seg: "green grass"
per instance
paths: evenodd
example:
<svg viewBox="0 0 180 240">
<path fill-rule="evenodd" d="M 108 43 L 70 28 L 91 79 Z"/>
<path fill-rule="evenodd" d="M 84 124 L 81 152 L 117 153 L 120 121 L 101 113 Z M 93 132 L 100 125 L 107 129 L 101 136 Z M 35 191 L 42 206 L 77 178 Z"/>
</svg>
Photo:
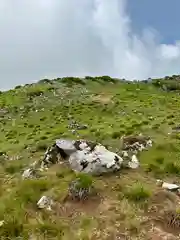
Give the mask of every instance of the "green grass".
<svg viewBox="0 0 180 240">
<path fill-rule="evenodd" d="M 78 186 L 76 187 L 81 188 L 90 188 L 92 186 L 93 182 L 93 180 L 91 176 L 87 174 L 79 173 L 81 174 L 77 174 L 76 178 L 78 181 Z"/>
<path fill-rule="evenodd" d="M 147 200 L 151 195 L 151 191 L 145 186 L 141 183 L 136 183 L 134 184 L 126 189 L 125 190 L 124 192 L 124 196 L 131 201 L 138 202 Z"/>
<path fill-rule="evenodd" d="M 146 202 L 151 198 L 156 190 L 156 178 L 168 179 L 170 182 L 179 177 L 180 169 L 180 137 L 179 133 L 168 134 L 174 126 L 178 126 L 180 117 L 179 76 L 163 79 L 155 79 L 152 83 L 123 81 L 104 76 L 92 77 L 88 76 L 83 79 L 70 77 L 54 79 L 55 80 L 42 79 L 38 83 L 15 87 L 15 89 L 0 93 L 0 175 L 0 221 L 4 220 L 5 224 L 0 227 L 0 239 L 18 239 L 17 237 L 25 239 L 31 235 L 36 239 L 104 239 L 117 237 L 120 232 L 124 233 L 128 230 L 130 236 L 140 239 L 144 230 L 144 226 L 139 219 L 146 215 L 146 211 L 136 203 Z M 135 170 L 123 170 L 115 174 L 93 178 L 83 174 L 77 175 L 65 164 L 54 166 L 46 171 L 41 173 L 38 179 L 26 180 L 22 181 L 21 174 L 32 162 L 41 160 L 47 147 L 51 146 L 57 138 L 85 139 L 99 142 L 106 146 L 112 151 L 121 152 L 121 142 L 120 138 L 124 135 L 138 134 L 140 133 L 149 136 L 153 139 L 153 147 L 139 154 L 140 168 Z M 76 178 L 80 178 L 81 185 L 87 187 L 93 184 L 98 191 L 101 199 L 94 199 L 82 206 L 73 204 L 69 205 L 64 204 L 63 200 L 67 193 L 69 183 Z M 48 195 L 57 201 L 60 206 L 58 210 L 50 212 L 38 210 L 36 204 L 42 195 Z M 75 120 L 80 124 L 86 124 L 89 128 L 81 130 L 77 130 L 74 134 L 68 126 L 71 120 Z M 9 156 L 7 160 L 3 153 Z"/>
</svg>

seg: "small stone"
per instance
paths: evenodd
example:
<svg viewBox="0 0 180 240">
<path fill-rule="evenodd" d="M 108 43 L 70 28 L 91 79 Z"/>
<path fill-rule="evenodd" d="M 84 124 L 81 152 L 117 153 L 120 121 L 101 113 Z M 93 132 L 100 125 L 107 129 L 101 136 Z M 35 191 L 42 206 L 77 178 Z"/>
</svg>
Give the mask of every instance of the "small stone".
<svg viewBox="0 0 180 240">
<path fill-rule="evenodd" d="M 53 203 L 52 199 L 48 198 L 50 197 L 45 196 L 41 197 L 41 198 L 38 202 L 37 204 L 38 208 L 43 209 L 52 210 L 52 207 Z"/>
<path fill-rule="evenodd" d="M 139 167 L 139 162 L 136 156 L 137 155 L 133 155 L 131 160 L 128 164 L 131 169 L 135 169 Z"/>
<path fill-rule="evenodd" d="M 0 223 L 0 227 L 2 227 L 4 225 L 5 221 L 3 220 L 1 220 Z"/>
<path fill-rule="evenodd" d="M 129 157 L 128 152 L 126 151 L 122 151 L 122 157 Z"/>
<path fill-rule="evenodd" d="M 35 170 L 31 168 L 30 168 L 28 169 L 27 169 L 23 172 L 22 177 L 24 179 L 33 178 L 35 175 Z"/>
<path fill-rule="evenodd" d="M 175 191 L 179 189 L 180 189 L 180 186 L 176 185 L 177 184 L 172 184 L 165 182 L 163 182 L 162 187 L 163 188 L 171 191 Z"/>
</svg>

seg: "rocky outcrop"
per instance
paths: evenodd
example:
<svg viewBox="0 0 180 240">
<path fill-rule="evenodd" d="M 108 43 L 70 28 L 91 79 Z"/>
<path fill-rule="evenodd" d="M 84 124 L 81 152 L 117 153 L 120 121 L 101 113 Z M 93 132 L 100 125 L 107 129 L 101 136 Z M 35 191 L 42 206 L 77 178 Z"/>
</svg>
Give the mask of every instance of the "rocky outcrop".
<svg viewBox="0 0 180 240">
<path fill-rule="evenodd" d="M 132 152 L 137 153 L 141 151 L 145 150 L 152 146 L 152 141 L 149 137 L 141 136 L 143 135 L 140 135 L 136 136 L 130 136 L 122 137 L 122 143 L 123 147 L 122 145 L 123 150 L 127 151 L 131 151 Z"/>
<path fill-rule="evenodd" d="M 51 164 L 55 164 L 61 159 L 67 159 L 72 169 L 76 172 L 82 172 L 94 174 L 98 174 L 116 171 L 120 169 L 122 164 L 123 160 L 120 156 L 115 153 L 108 150 L 102 145 L 98 143 L 93 142 L 84 140 L 72 141 L 73 140 L 58 139 L 52 147 L 48 148 L 43 159 L 42 164 L 43 167 L 47 167 Z"/>
<path fill-rule="evenodd" d="M 79 172 L 83 172 L 87 173 L 98 174 L 116 171 L 120 169 L 123 161 L 123 159 L 115 153 L 112 152 L 108 150 L 103 146 L 99 144 L 93 146 L 93 150 L 86 142 L 82 142 L 79 146 L 80 149 L 70 155 L 69 160 L 70 165 L 73 170 Z"/>
<path fill-rule="evenodd" d="M 120 155 L 117 154 L 109 150 L 104 146 L 99 143 L 94 142 L 85 140 L 76 140 L 60 139 L 56 140 L 55 144 L 47 149 L 41 167 L 47 167 L 53 164 L 57 163 L 61 161 L 68 160 L 69 163 L 72 170 L 76 172 L 82 172 L 97 175 L 104 173 L 113 172 L 120 170 L 123 167 L 134 169 L 138 168 L 140 164 L 136 155 L 138 152 L 148 148 L 148 147 L 152 146 L 152 142 L 150 138 L 144 137 L 140 135 L 138 136 L 131 136 L 123 138 L 123 150 Z"/>
</svg>

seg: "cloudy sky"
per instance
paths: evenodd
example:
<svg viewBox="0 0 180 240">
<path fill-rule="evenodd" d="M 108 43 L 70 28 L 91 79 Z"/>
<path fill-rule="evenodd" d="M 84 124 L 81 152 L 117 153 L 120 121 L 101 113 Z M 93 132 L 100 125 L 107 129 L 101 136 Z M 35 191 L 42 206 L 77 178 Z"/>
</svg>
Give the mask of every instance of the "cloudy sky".
<svg viewBox="0 0 180 240">
<path fill-rule="evenodd" d="M 180 26 L 179 28 L 180 17 L 179 12 L 180 4 L 179 0 L 101 0 L 0 0 L 0 88 L 5 89 L 13 87 L 18 84 L 29 83 L 46 77 L 51 78 L 65 76 L 108 75 L 121 78 L 134 79 L 146 79 L 150 77 L 162 76 L 180 73 Z"/>
</svg>

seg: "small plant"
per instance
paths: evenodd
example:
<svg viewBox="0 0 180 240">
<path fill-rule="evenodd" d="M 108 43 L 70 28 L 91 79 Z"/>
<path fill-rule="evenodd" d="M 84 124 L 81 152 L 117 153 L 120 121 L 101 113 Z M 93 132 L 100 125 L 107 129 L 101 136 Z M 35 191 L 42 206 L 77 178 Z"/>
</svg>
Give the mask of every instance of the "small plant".
<svg viewBox="0 0 180 240">
<path fill-rule="evenodd" d="M 40 140 L 45 140 L 49 138 L 45 135 L 42 135 L 40 138 Z"/>
<path fill-rule="evenodd" d="M 151 172 L 156 175 L 163 174 L 164 172 L 163 167 L 162 169 L 159 165 L 159 163 L 152 163 L 154 162 L 150 163 L 145 167 L 145 171 L 147 172 Z"/>
<path fill-rule="evenodd" d="M 69 229 L 67 230 L 67 226 L 58 220 L 56 220 L 56 224 L 50 219 L 52 218 L 45 218 L 43 222 L 38 222 L 40 223 L 36 224 L 36 234 L 39 235 L 43 236 L 42 240 L 43 239 L 62 239 L 64 235 L 65 231 L 70 231 L 69 230 Z"/>
<path fill-rule="evenodd" d="M 20 172 L 24 167 L 24 163 L 22 161 L 18 160 L 15 160 L 11 161 L 6 163 L 8 164 L 5 164 L 5 171 L 10 174 L 14 174 Z"/>
<path fill-rule="evenodd" d="M 160 157 L 162 156 L 158 157 L 155 159 L 156 163 L 161 164 L 165 163 L 164 162 L 164 157 Z"/>
<path fill-rule="evenodd" d="M 180 165 L 179 165 L 175 162 L 170 162 L 165 165 L 165 169 L 164 169 L 167 173 L 174 174 L 179 174 L 180 172 Z"/>
<path fill-rule="evenodd" d="M 53 182 L 48 181 L 50 180 L 42 179 L 29 179 L 25 180 L 21 183 L 19 185 L 15 191 L 14 193 L 14 197 L 16 200 L 18 202 L 25 205 L 30 203 L 31 204 L 36 204 L 36 203 L 44 192 L 48 190 L 48 189 L 52 187 Z"/>
<path fill-rule="evenodd" d="M 171 210 L 165 211 L 162 217 L 163 222 L 165 221 L 169 228 L 170 227 L 174 229 L 179 229 L 180 227 L 180 213 L 179 209 L 175 209 Z"/>
<path fill-rule="evenodd" d="M 75 180 L 70 183 L 69 188 L 69 196 L 70 196 L 75 200 L 84 200 L 88 199 L 88 198 L 92 193 L 93 185 L 92 187 L 93 180 L 92 182 L 92 177 L 89 175 L 81 173 L 77 175 Z"/>
<path fill-rule="evenodd" d="M 79 188 L 88 188 L 92 186 L 93 181 L 91 176 L 90 175 L 81 173 L 82 174 L 77 174 L 76 178 L 78 181 L 79 182 L 77 186 Z"/>
<path fill-rule="evenodd" d="M 16 218 L 13 216 L 9 216 L 5 218 L 5 222 L 4 223 L 2 227 L 1 225 L 0 232 L 1 239 L 18 239 L 18 237 L 21 237 L 23 232 L 23 222 L 17 218 Z"/>
<path fill-rule="evenodd" d="M 146 187 L 139 183 L 136 183 L 134 184 L 126 190 L 124 192 L 125 197 L 132 201 L 137 202 L 144 201 L 148 199 L 150 197 L 151 193 Z"/>
<path fill-rule="evenodd" d="M 45 151 L 48 147 L 48 146 L 43 140 L 42 142 L 38 142 L 36 146 L 36 150 L 39 151 Z"/>
<path fill-rule="evenodd" d="M 115 139 L 120 138 L 122 134 L 121 132 L 113 132 L 112 134 L 112 138 Z"/>
</svg>

